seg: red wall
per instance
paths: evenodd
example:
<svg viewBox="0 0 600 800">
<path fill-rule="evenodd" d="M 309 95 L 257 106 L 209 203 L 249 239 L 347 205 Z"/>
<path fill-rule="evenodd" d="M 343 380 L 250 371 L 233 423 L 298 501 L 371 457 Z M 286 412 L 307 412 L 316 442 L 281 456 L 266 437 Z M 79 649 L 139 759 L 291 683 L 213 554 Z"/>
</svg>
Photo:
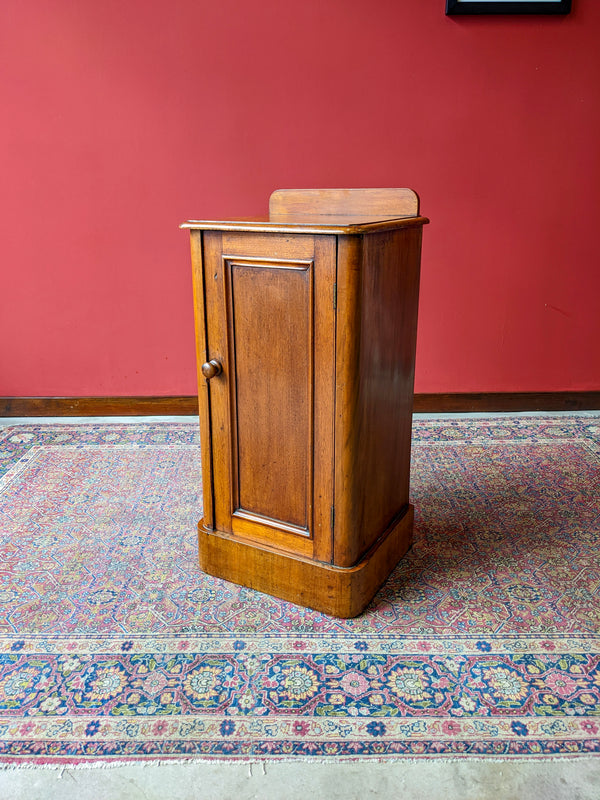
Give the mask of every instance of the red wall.
<svg viewBox="0 0 600 800">
<path fill-rule="evenodd" d="M 195 378 L 191 284 L 187 235 L 176 226 L 187 217 L 263 213 L 271 190 L 280 187 L 413 186 L 433 223 L 425 229 L 416 388 L 420 392 L 600 390 L 600 274 L 596 231 L 600 209 L 600 2 L 577 0 L 569 17 L 445 17 L 443 0 L 126 0 L 2 0 L 0 7 L 0 217 L 2 229 L 0 296 L 0 396 L 194 394 Z"/>
</svg>

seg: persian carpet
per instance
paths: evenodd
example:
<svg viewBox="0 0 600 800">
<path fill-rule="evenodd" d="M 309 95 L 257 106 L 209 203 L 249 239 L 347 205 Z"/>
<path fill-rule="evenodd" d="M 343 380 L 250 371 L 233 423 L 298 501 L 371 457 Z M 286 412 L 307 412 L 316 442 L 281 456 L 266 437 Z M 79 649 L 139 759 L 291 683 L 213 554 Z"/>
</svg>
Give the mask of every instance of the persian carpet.
<svg viewBox="0 0 600 800">
<path fill-rule="evenodd" d="M 190 423 L 30 425 L 0 429 L 0 759 L 4 762 L 76 762 L 184 758 L 256 760 L 297 757 L 312 759 L 435 757 L 551 757 L 600 753 L 600 703 L 600 416 L 415 420 L 411 493 L 416 510 L 415 543 L 367 610 L 357 619 L 340 621 L 202 574 L 197 565 L 196 526 L 201 510 L 199 446 L 196 427 Z"/>
</svg>

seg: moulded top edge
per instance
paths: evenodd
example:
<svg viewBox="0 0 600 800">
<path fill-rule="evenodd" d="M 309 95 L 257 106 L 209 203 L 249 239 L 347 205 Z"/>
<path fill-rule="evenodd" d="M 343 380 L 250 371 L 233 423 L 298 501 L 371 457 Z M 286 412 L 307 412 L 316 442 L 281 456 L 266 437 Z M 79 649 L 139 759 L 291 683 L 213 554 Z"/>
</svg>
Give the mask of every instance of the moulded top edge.
<svg viewBox="0 0 600 800">
<path fill-rule="evenodd" d="M 230 219 L 220 220 L 188 220 L 179 226 L 184 229 L 268 232 L 326 234 L 356 234 L 381 229 L 421 226 L 430 222 L 426 217 L 418 216 L 386 217 L 375 218 L 363 216 L 334 215 L 328 216 L 322 215 L 301 217 L 296 215 L 293 217 L 279 216 Z"/>
</svg>

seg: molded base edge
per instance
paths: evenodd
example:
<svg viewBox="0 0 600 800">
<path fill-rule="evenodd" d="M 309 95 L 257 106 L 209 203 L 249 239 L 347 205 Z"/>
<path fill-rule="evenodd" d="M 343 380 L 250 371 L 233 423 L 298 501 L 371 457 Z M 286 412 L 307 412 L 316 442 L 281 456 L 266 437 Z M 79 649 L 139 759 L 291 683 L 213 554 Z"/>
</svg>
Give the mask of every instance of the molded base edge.
<svg viewBox="0 0 600 800">
<path fill-rule="evenodd" d="M 349 568 L 342 568 L 249 543 L 224 532 L 205 529 L 201 519 L 198 528 L 200 567 L 206 573 L 336 617 L 347 618 L 358 616 L 366 607 L 411 545 L 414 513 L 413 506 L 409 505 L 403 513 L 358 564 Z"/>
</svg>

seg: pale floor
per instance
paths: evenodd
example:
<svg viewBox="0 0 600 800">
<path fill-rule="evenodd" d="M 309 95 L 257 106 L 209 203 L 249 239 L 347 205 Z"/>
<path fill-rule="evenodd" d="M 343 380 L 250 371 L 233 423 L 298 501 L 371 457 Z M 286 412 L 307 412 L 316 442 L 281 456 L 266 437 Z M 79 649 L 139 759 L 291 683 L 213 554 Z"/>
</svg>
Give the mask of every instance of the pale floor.
<svg viewBox="0 0 600 800">
<path fill-rule="evenodd" d="M 600 796 L 600 758 L 536 763 L 518 761 L 489 763 L 468 760 L 449 762 L 432 761 L 370 764 L 361 763 L 315 764 L 303 762 L 272 762 L 248 764 L 139 765 L 102 769 L 75 769 L 67 770 L 32 769 L 0 772 L 0 797 L 4 800 L 155 800 L 336 800 L 367 800 L 373 798 L 408 800 L 598 800 Z"/>
<path fill-rule="evenodd" d="M 461 761 L 409 761 L 390 763 L 323 763 L 258 761 L 250 764 L 210 764 L 204 763 L 127 765 L 105 769 L 48 769 L 0 769 L 0 800 L 162 800 L 365 800 L 373 798 L 421 800 L 600 800 L 600 757 L 547 761 L 504 760 L 491 762 L 466 759 Z M 51 420 L 44 418 L 0 418 L 0 425 L 83 422 L 151 422 L 155 420 L 193 421 L 193 417 L 113 418 L 64 418 Z M 600 416 L 599 412 L 579 412 L 586 416 Z M 438 415 L 447 417 L 464 415 Z"/>
</svg>

